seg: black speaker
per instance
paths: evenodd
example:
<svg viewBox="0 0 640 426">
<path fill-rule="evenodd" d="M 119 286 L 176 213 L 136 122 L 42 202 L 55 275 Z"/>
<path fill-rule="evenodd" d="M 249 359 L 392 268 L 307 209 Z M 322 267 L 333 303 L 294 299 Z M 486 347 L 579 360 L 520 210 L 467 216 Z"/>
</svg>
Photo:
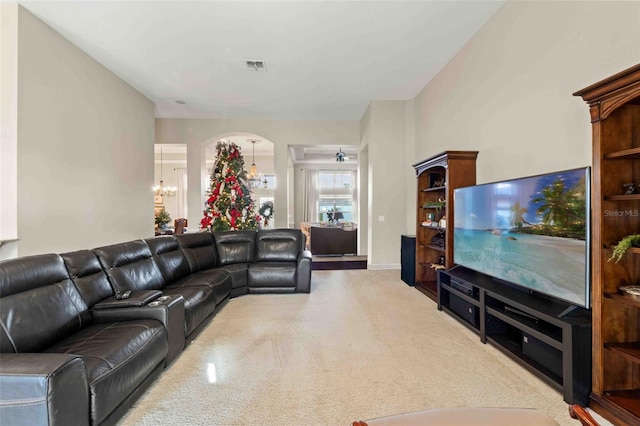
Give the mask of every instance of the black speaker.
<svg viewBox="0 0 640 426">
<path fill-rule="evenodd" d="M 401 277 L 402 281 L 411 286 L 415 286 L 415 254 L 416 236 L 401 235 Z"/>
</svg>

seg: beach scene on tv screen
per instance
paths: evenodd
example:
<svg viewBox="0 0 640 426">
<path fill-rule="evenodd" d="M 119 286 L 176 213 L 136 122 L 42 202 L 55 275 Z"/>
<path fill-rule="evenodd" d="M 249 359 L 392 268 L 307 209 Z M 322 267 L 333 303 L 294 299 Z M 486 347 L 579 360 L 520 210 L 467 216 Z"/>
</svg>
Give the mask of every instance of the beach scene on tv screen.
<svg viewBox="0 0 640 426">
<path fill-rule="evenodd" d="M 586 293 L 586 259 L 587 247 L 586 238 L 587 222 L 586 173 L 584 168 L 568 171 L 460 189 L 455 190 L 454 233 L 454 262 L 486 274 L 580 305 L 585 305 Z"/>
</svg>

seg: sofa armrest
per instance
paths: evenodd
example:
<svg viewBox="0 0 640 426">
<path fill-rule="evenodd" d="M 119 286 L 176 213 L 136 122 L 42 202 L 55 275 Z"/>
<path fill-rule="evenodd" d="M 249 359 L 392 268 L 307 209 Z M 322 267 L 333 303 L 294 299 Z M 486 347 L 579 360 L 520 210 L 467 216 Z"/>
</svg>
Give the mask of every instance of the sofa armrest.
<svg viewBox="0 0 640 426">
<path fill-rule="evenodd" d="M 156 300 L 144 306 L 133 306 L 114 309 L 93 309 L 92 314 L 94 321 L 101 323 L 145 319 L 154 319 L 160 321 L 164 326 L 167 331 L 169 348 L 166 360 L 164 365 L 169 365 L 181 352 L 184 348 L 185 344 L 185 322 L 184 299 L 183 295 L 172 295 L 170 296 L 163 296 Z"/>
<path fill-rule="evenodd" d="M 131 307 L 138 307 L 146 305 L 161 296 L 162 296 L 162 291 L 158 290 L 146 290 L 142 291 L 136 291 L 130 292 L 130 296 L 125 299 L 117 299 L 115 295 L 93 305 L 93 310 L 111 309 L 115 309 Z"/>
<path fill-rule="evenodd" d="M 310 293 L 311 276 L 312 264 L 312 255 L 310 251 L 305 250 L 301 252 L 298 256 L 297 263 L 297 275 L 296 292 L 306 293 Z"/>
<path fill-rule="evenodd" d="M 20 354 L 4 353 L 0 355 L 0 418 L 3 424 L 20 425 L 90 425 L 90 409 L 89 386 L 85 364 L 81 356 L 67 354 L 29 353 Z"/>
</svg>

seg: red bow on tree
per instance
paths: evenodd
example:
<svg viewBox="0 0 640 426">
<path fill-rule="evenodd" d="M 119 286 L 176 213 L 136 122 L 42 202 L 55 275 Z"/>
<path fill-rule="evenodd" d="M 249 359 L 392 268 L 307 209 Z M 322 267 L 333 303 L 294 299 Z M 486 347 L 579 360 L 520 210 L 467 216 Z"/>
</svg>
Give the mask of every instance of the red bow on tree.
<svg viewBox="0 0 640 426">
<path fill-rule="evenodd" d="M 241 212 L 236 209 L 231 209 L 229 212 L 231 216 L 231 227 L 235 229 L 236 227 L 236 219 L 240 217 L 241 217 Z"/>
<path fill-rule="evenodd" d="M 201 221 L 201 226 L 202 228 L 206 228 L 210 226 L 212 221 L 212 219 L 210 216 L 206 215 Z"/>
</svg>

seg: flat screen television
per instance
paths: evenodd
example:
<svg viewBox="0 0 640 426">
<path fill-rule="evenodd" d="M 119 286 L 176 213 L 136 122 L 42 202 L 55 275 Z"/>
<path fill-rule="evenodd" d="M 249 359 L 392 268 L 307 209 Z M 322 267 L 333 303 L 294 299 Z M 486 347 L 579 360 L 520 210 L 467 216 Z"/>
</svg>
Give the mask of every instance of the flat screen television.
<svg viewBox="0 0 640 426">
<path fill-rule="evenodd" d="M 454 263 L 526 289 L 531 292 L 544 294 L 588 309 L 590 305 L 589 237 L 590 223 L 590 168 L 586 167 L 534 176 L 461 188 L 454 190 Z"/>
</svg>

